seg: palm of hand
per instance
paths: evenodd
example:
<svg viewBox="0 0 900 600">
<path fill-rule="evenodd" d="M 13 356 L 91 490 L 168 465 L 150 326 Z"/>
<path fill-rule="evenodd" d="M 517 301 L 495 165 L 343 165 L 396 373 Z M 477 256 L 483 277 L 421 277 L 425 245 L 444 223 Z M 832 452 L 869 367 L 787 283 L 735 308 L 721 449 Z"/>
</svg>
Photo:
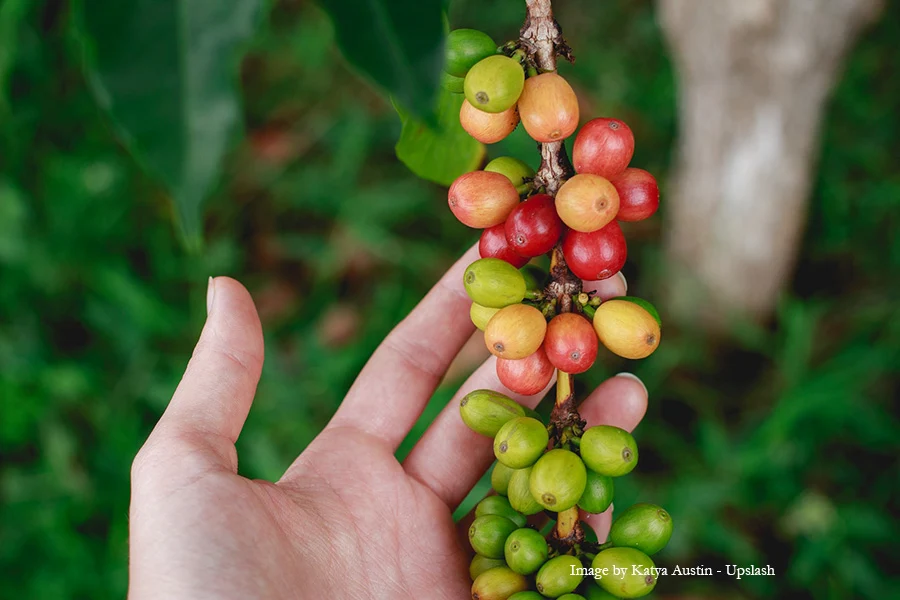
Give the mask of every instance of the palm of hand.
<svg viewBox="0 0 900 600">
<path fill-rule="evenodd" d="M 451 514 L 492 461 L 491 441 L 468 430 L 458 417 L 458 397 L 476 388 L 502 389 L 490 360 L 471 376 L 401 465 L 393 454 L 417 418 L 450 361 L 469 336 L 465 295 L 448 289 L 468 262 L 465 256 L 375 353 L 332 421 L 275 484 L 239 477 L 234 443 L 247 415 L 262 365 L 262 339 L 257 316 L 247 292 L 235 281 L 219 278 L 215 285 L 215 304 L 184 379 L 162 419 L 135 461 L 132 479 L 130 597 L 201 598 L 466 598 L 470 585 L 467 566 L 470 556 Z M 616 377 L 602 384 L 584 403 L 581 414 L 590 422 L 605 421 L 633 429 L 646 409 L 646 392 L 636 380 Z M 423 346 L 418 325 L 441 318 L 448 334 L 439 347 Z M 588 517 L 602 537 L 608 524 L 608 514 Z M 509 394 L 533 407 L 543 394 L 526 398 Z"/>
</svg>

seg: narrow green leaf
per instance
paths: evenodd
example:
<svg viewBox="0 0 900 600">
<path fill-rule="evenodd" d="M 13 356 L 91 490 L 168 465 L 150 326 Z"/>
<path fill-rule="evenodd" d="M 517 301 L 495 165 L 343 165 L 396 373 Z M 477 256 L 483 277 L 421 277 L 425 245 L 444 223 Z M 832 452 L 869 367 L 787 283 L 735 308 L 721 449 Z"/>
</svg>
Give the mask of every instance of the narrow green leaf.
<svg viewBox="0 0 900 600">
<path fill-rule="evenodd" d="M 359 70 L 416 115 L 427 119 L 437 96 L 440 74 L 443 66 L 445 29 L 443 14 L 445 3 L 441 0 L 320 0 L 321 5 L 333 19 L 338 43 L 346 59 Z"/>
<path fill-rule="evenodd" d="M 418 176 L 441 185 L 449 186 L 459 175 L 477 169 L 483 160 L 486 152 L 485 146 L 470 136 L 461 126 L 459 120 L 459 112 L 464 98 L 462 94 L 455 94 L 442 90 L 439 98 L 435 126 L 429 125 L 404 112 L 395 101 L 395 107 L 400 115 L 403 125 L 400 137 L 395 149 L 398 158 Z"/>
<path fill-rule="evenodd" d="M 220 173 L 222 160 L 239 126 L 241 117 L 237 80 L 240 51 L 254 32 L 261 6 L 261 0 L 135 0 L 128 2 L 113 0 L 82 0 L 81 33 L 86 52 L 86 71 L 98 101 L 109 113 L 125 143 L 138 161 L 169 188 L 176 206 L 182 232 L 189 246 L 197 247 L 201 236 L 201 204 L 212 189 Z"/>
</svg>

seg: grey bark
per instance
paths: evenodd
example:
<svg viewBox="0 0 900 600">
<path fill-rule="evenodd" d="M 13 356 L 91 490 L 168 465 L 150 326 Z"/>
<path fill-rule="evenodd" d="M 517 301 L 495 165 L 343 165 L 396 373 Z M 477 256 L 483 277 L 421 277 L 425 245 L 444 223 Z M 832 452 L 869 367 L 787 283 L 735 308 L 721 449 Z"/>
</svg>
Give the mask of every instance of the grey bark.
<svg viewBox="0 0 900 600">
<path fill-rule="evenodd" d="M 673 52 L 679 79 L 680 125 L 679 158 L 667 199 L 666 248 L 670 259 L 668 308 L 683 318 L 700 317 L 710 325 L 721 325 L 732 312 L 757 318 L 769 315 L 791 274 L 806 217 L 811 176 L 818 153 L 817 139 L 824 105 L 842 67 L 844 57 L 864 25 L 874 20 L 880 12 L 881 0 L 657 0 L 661 24 Z"/>
</svg>

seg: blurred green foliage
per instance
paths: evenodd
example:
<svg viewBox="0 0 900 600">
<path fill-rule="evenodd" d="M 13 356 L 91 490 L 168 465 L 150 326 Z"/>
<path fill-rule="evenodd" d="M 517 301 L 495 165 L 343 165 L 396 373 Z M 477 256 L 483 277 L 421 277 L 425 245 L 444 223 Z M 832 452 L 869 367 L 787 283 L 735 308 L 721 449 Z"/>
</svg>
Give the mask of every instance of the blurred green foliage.
<svg viewBox="0 0 900 600">
<path fill-rule="evenodd" d="M 127 579 L 128 476 L 130 463 L 177 384 L 203 319 L 206 278 L 211 274 L 232 274 L 250 287 L 264 319 L 268 357 L 256 402 L 238 445 L 244 475 L 275 479 L 326 422 L 370 353 L 476 234 L 453 221 L 440 188 L 416 179 L 393 155 L 400 126 L 391 105 L 348 70 L 335 48 L 333 30 L 323 12 L 303 0 L 277 1 L 242 67 L 247 140 L 233 148 L 215 196 L 207 205 L 205 251 L 190 257 L 179 247 L 169 200 L 123 150 L 89 93 L 79 65 L 80 48 L 67 32 L 71 13 L 63 0 L 5 0 L 0 9 L 0 309 L 0 598 L 111 598 L 123 596 Z M 676 520 L 675 536 L 660 565 L 773 564 L 774 578 L 666 578 L 655 595 L 690 594 L 713 598 L 888 598 L 899 587 L 896 551 L 898 415 L 900 237 L 898 233 L 900 130 L 900 85 L 895 78 L 900 2 L 891 1 L 880 23 L 856 47 L 826 117 L 820 163 L 810 204 L 810 220 L 794 279 L 770 325 L 735 324 L 733 335 L 723 339 L 669 326 L 660 350 L 645 362 L 627 363 L 605 354 L 581 390 L 624 368 L 638 373 L 651 389 L 650 411 L 637 432 L 642 467 L 616 487 L 619 506 L 638 499 L 666 505 Z M 559 3 L 558 16 L 578 56 L 577 67 L 561 67 L 584 98 L 586 113 L 615 115 L 630 123 L 638 141 L 635 164 L 665 177 L 676 132 L 675 79 L 649 2 L 571 0 Z M 663 267 L 659 244 L 662 217 L 628 227 L 631 255 L 626 270 L 632 292 L 654 300 Z M 451 24 L 484 29 L 499 41 L 514 36 L 522 20 L 522 3 L 461 0 L 451 5 Z M 509 153 L 537 166 L 534 144 L 519 131 L 489 154 Z M 452 381 L 439 390 L 401 454 L 453 392 Z"/>
</svg>

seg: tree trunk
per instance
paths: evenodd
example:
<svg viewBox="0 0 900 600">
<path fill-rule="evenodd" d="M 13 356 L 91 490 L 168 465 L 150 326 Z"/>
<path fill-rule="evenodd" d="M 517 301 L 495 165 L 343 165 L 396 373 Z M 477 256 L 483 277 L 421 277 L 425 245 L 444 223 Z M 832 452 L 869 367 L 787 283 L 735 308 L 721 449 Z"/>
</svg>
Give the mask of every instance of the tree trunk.
<svg viewBox="0 0 900 600">
<path fill-rule="evenodd" d="M 680 121 L 679 159 L 667 199 L 666 245 L 671 265 L 669 308 L 682 318 L 702 318 L 708 325 L 721 326 L 726 316 L 735 313 L 762 319 L 769 314 L 790 275 L 806 218 L 806 201 L 817 154 L 817 137 L 825 101 L 842 67 L 843 59 L 860 29 L 878 15 L 882 0 L 657 0 L 662 25 L 673 52 L 679 79 Z"/>
</svg>

